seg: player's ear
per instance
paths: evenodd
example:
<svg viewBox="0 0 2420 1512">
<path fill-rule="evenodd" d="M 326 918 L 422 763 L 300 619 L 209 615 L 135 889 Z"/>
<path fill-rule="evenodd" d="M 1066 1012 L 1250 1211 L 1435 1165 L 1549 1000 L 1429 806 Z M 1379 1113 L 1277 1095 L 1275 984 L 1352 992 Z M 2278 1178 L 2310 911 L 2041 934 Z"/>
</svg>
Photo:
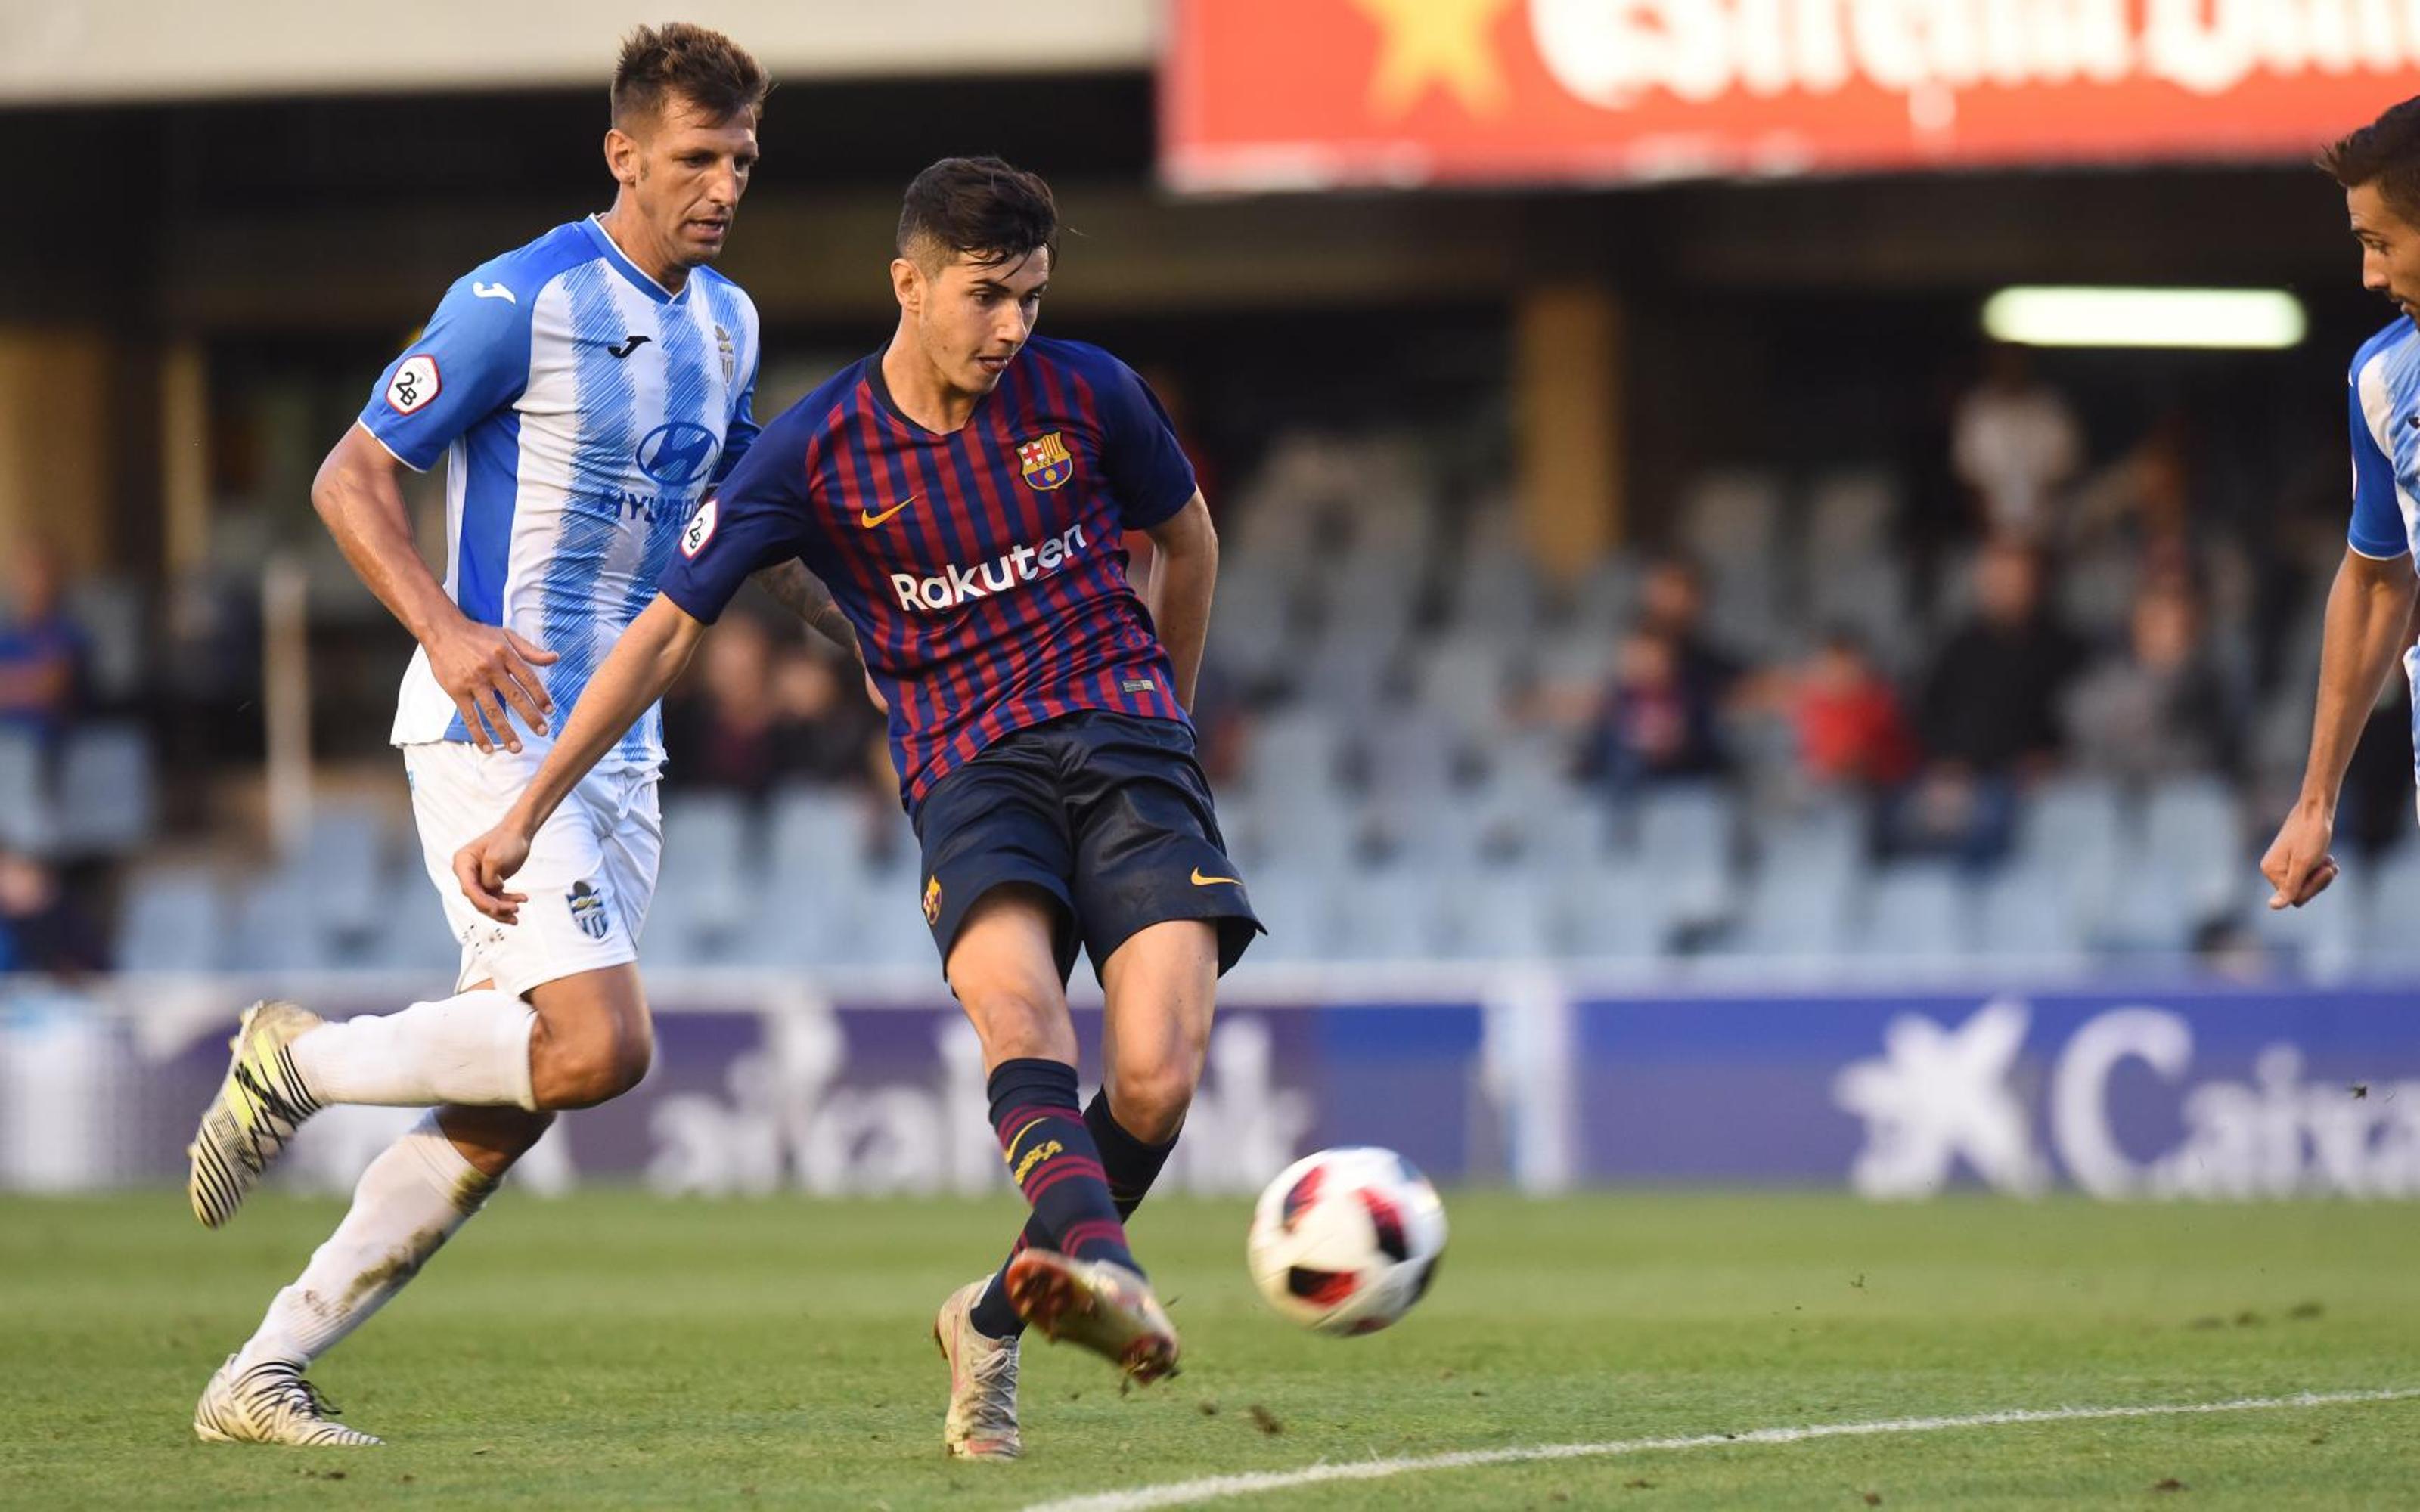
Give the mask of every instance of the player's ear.
<svg viewBox="0 0 2420 1512">
<path fill-rule="evenodd" d="M 637 140 L 617 127 L 609 128 L 604 139 L 604 155 L 611 174 L 617 182 L 625 187 L 635 186 L 639 179 L 641 147 Z"/>
<path fill-rule="evenodd" d="M 923 271 L 914 259 L 903 255 L 893 258 L 890 269 L 895 298 L 902 308 L 913 313 L 921 309 L 923 288 Z"/>
</svg>

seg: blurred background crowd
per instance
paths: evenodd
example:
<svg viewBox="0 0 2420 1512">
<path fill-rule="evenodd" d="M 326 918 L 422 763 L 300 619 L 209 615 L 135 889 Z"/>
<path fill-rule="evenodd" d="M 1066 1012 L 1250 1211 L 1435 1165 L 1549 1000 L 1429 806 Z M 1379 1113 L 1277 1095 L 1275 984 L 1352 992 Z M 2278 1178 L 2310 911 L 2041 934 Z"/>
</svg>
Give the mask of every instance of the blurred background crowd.
<svg viewBox="0 0 2420 1512">
<path fill-rule="evenodd" d="M 2344 362 L 2390 312 L 2360 292 L 2338 191 L 2305 165 L 2309 149 L 2392 99 L 2395 69 L 2346 75 L 2332 107 L 2231 159 L 2118 132 L 2090 172 L 1951 140 L 1858 177 L 1776 182 L 1766 161 L 1630 160 L 1621 179 L 1439 167 L 1448 194 L 1378 188 L 1398 166 L 1248 185 L 1154 85 L 1196 34 L 1129 0 L 1057 8 L 1014 57 L 875 26 L 867 58 L 820 53 L 770 6 L 729 23 L 783 77 L 728 267 L 765 311 L 764 416 L 880 339 L 891 317 L 880 272 L 898 185 L 940 152 L 998 150 L 1058 182 L 1073 230 L 1044 328 L 1105 342 L 1145 371 L 1181 424 L 1226 547 L 1197 721 L 1229 833 L 1272 933 L 1261 962 L 1467 959 L 1755 963 L 1795 972 L 1932 970 L 2010 957 L 2048 969 L 2180 957 L 2231 972 L 2344 973 L 2415 952 L 2411 725 L 2398 692 L 2380 706 L 2348 789 L 2342 891 L 2305 916 L 2269 918 L 2252 862 L 2301 772 L 2326 584 L 2344 546 Z M 0 137 L 84 246 L 11 237 L 0 278 L 0 970 L 430 968 L 452 960 L 384 735 L 409 643 L 337 561 L 307 506 L 310 473 L 450 277 L 607 198 L 595 150 L 611 24 L 525 78 L 325 53 L 314 83 L 193 44 L 176 88 L 105 78 L 113 48 L 43 36 L 51 70 L 0 69 Z M 929 964 L 903 817 L 858 671 L 760 600 L 725 620 L 668 704 L 667 871 L 644 949 L 659 964 Z M 1988 337 L 1978 314 L 1995 288 L 2053 282 L 2268 284 L 2291 292 L 2309 327 L 2268 349 L 2018 345 Z M 1450 135 L 1470 100 L 1432 78 L 1401 130 Z M 1365 60 L 1403 39 L 1325 3 Z M 106 185 L 39 147 L 64 138 L 114 167 Z M 442 557 L 442 480 L 413 495 Z"/>
</svg>

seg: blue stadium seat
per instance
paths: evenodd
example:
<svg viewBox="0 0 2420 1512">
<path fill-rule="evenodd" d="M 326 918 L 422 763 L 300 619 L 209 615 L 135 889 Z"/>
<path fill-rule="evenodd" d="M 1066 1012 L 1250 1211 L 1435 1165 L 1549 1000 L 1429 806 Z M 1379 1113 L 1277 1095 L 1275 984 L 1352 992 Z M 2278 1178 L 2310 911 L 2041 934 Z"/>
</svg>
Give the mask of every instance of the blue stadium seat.
<svg viewBox="0 0 2420 1512">
<path fill-rule="evenodd" d="M 0 845 L 35 853 L 48 853 L 56 839 L 56 823 L 44 778 L 43 754 L 38 740 L 30 732 L 0 728 Z"/>
<path fill-rule="evenodd" d="M 131 971 L 182 972 L 215 970 L 227 964 L 225 894 L 216 878 L 206 869 L 178 865 L 145 867 L 128 878 L 121 911 L 116 955 L 120 968 Z"/>
<path fill-rule="evenodd" d="M 2186 910 L 2199 921 L 2231 912 L 2251 865 L 2240 804 L 2230 786 L 2216 777 L 2171 779 L 2155 786 L 2144 807 L 2142 858 L 2149 864 L 2165 868 L 2183 889 Z"/>
<path fill-rule="evenodd" d="M 2086 957 L 2086 939 L 2070 886 L 2062 872 L 2040 865 L 2009 864 L 1980 884 L 1977 904 L 1976 949 L 1988 959 L 2024 962 L 2029 967 L 2071 969 Z"/>
<path fill-rule="evenodd" d="M 1873 968 L 1900 964 L 1916 967 L 1934 966 L 1970 954 L 1976 934 L 1973 903 L 1968 887 L 1954 867 L 1942 862 L 1910 861 L 1885 866 L 1861 893 L 1863 919 L 1853 947 Z"/>
<path fill-rule="evenodd" d="M 1441 953 L 1446 942 L 1434 872 L 1416 866 L 1386 866 L 1364 872 L 1343 887 L 1335 910 L 1336 943 L 1327 954 L 1336 959 L 1386 962 L 1430 958 Z"/>
<path fill-rule="evenodd" d="M 79 727 L 65 739 L 58 768 L 56 844 L 64 853 L 121 855 L 140 848 L 153 839 L 157 819 L 157 795 L 149 740 L 139 724 L 110 722 Z"/>
</svg>

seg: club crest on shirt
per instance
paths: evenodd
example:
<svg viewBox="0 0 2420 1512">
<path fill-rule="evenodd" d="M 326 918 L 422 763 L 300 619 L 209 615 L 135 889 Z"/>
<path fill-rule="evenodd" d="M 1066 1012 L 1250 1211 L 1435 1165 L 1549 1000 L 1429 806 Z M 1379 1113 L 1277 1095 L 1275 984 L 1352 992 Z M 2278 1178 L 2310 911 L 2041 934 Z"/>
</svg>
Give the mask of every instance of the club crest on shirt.
<svg viewBox="0 0 2420 1512">
<path fill-rule="evenodd" d="M 1055 431 L 1018 444 L 1017 451 L 1024 481 L 1034 489 L 1046 491 L 1059 488 L 1072 477 L 1075 464 L 1060 432 Z"/>
<path fill-rule="evenodd" d="M 584 879 L 575 884 L 566 894 L 566 902 L 571 917 L 578 927 L 592 939 L 604 940 L 610 929 L 611 921 L 606 910 L 604 894 Z"/>
<path fill-rule="evenodd" d="M 727 391 L 733 383 L 736 372 L 736 347 L 730 332 L 721 324 L 715 324 L 714 332 L 724 386 Z"/>
</svg>

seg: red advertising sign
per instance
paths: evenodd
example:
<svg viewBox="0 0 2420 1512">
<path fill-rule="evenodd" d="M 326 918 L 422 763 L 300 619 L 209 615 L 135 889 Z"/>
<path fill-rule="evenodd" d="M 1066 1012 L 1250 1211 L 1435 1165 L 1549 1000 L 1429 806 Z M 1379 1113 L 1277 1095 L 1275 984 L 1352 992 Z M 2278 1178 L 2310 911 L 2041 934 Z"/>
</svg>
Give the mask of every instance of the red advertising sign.
<svg viewBox="0 0 2420 1512">
<path fill-rule="evenodd" d="M 1202 191 L 1496 181 L 1621 182 L 1662 177 L 2147 160 L 2294 160 L 2420 89 L 2420 5 L 2405 0 L 1175 0 L 1163 83 L 1164 175 L 1178 188 Z"/>
</svg>

